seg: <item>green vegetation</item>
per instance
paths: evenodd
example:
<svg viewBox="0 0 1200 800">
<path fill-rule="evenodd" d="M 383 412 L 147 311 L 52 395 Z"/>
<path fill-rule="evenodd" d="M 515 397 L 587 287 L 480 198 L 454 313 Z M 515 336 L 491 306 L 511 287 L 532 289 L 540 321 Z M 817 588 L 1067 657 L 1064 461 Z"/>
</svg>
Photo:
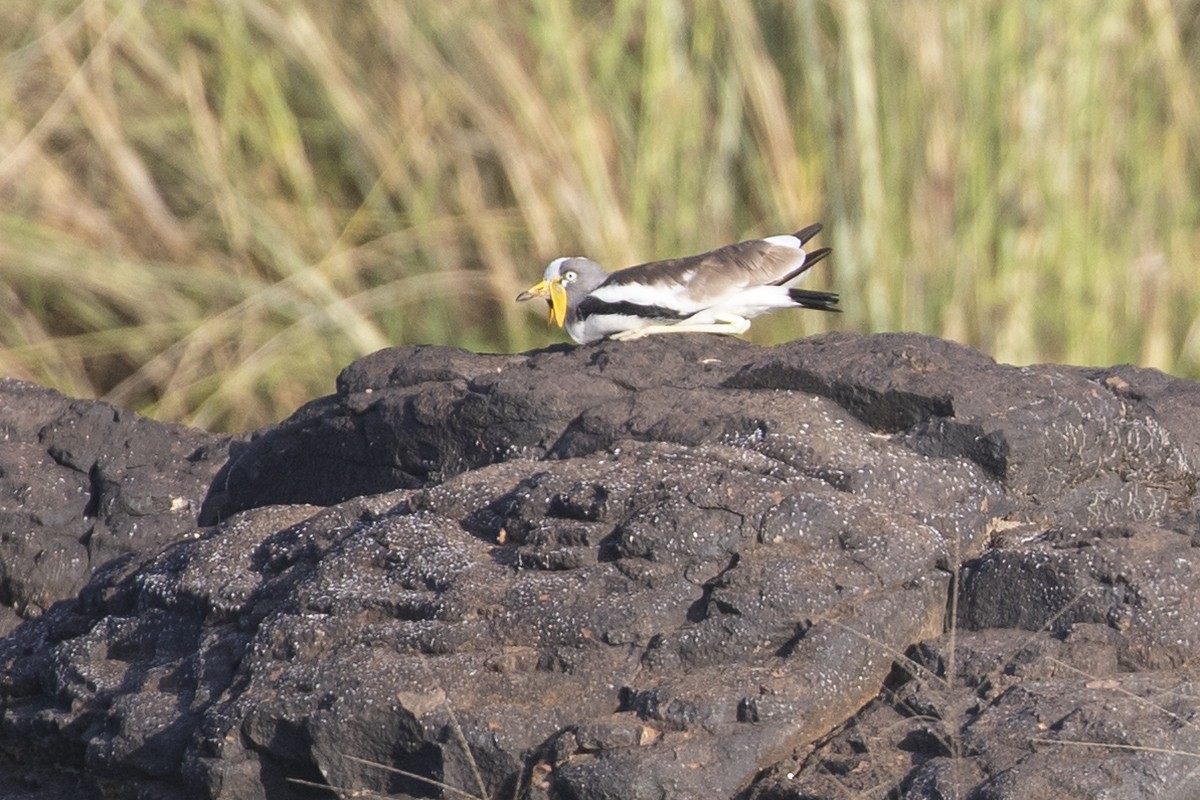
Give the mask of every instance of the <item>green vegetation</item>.
<svg viewBox="0 0 1200 800">
<path fill-rule="evenodd" d="M 511 351 L 561 341 L 540 310 L 512 302 L 555 255 L 585 253 L 611 266 L 695 252 L 742 237 L 780 232 L 822 219 L 835 256 L 810 285 L 843 292 L 844 316 L 781 313 L 756 322 L 751 338 L 774 343 L 834 326 L 865 332 L 911 328 L 963 341 L 1007 361 L 1134 362 L 1200 377 L 1200 290 L 1195 289 L 1200 166 L 1199 37 L 1191 4 L 1166 0 L 1080 0 L 1076 2 L 800 0 L 761 3 L 526 0 L 521 2 L 226 0 L 168 3 L 139 0 L 12 0 L 0 7 L 4 59 L 0 95 L 0 371 L 82 396 L 99 396 L 162 418 L 235 431 L 280 418 L 312 396 L 330 391 L 337 371 L 353 358 L 389 344 L 429 342 Z"/>
</svg>

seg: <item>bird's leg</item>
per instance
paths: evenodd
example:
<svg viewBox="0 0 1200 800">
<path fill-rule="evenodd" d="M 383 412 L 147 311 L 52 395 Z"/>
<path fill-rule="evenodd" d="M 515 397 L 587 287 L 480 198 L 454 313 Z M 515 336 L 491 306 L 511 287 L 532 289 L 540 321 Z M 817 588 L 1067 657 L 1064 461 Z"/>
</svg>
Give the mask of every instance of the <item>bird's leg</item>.
<svg viewBox="0 0 1200 800">
<path fill-rule="evenodd" d="M 665 333 L 690 333 L 742 334 L 752 325 L 748 319 L 735 315 L 721 315 L 716 317 L 714 322 L 708 323 L 690 323 L 686 320 L 678 323 L 668 324 L 652 324 L 640 328 L 622 331 L 613 334 L 610 338 L 620 341 L 631 341 L 650 335 Z"/>
</svg>

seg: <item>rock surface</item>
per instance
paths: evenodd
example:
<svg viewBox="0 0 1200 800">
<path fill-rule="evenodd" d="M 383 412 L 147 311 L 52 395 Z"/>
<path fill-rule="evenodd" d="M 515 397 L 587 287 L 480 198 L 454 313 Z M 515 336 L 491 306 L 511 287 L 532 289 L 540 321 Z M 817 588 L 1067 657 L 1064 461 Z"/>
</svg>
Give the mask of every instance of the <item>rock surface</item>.
<svg viewBox="0 0 1200 800">
<path fill-rule="evenodd" d="M 557 798 L 1188 798 L 1200 795 L 1200 504 L 1195 495 L 1200 449 L 1200 386 L 1144 369 L 1003 366 L 970 349 L 919 335 L 828 335 L 767 349 L 722 337 L 681 335 L 495 357 L 434 346 L 381 351 L 346 368 L 333 394 L 247 440 L 232 441 L 20 384 L 0 383 L 0 595 L 10 619 L 0 646 L 0 797 L 329 798 L 329 787 L 420 797 Z"/>
<path fill-rule="evenodd" d="M 76 596 L 96 568 L 114 560 L 150 553 L 196 529 L 196 518 L 217 471 L 227 459 L 228 439 L 181 426 L 157 423 L 101 402 L 75 400 L 24 382 L 0 378 L 0 635 L 23 619 L 41 614 L 54 602 Z"/>
</svg>

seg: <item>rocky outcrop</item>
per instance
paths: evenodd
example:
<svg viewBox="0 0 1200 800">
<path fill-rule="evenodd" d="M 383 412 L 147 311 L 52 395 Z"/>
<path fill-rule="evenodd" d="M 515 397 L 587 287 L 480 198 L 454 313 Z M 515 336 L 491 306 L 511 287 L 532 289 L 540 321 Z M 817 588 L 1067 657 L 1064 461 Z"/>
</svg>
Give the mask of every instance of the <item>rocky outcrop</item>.
<svg viewBox="0 0 1200 800">
<path fill-rule="evenodd" d="M 40 615 L 54 602 L 76 596 L 97 567 L 124 558 L 142 557 L 196 530 L 196 518 L 217 471 L 227 458 L 228 439 L 183 426 L 160 424 L 104 403 L 78 400 L 23 382 L 0 379 L 0 635 L 22 619 Z"/>
<path fill-rule="evenodd" d="M 346 368 L 336 391 L 250 439 L 231 441 L 11 383 L 0 415 L 4 600 L 21 620 L 0 643 L 0 751 L 10 764 L 0 796 L 328 797 L 328 787 L 422 797 L 638 798 L 975 797 L 981 798 L 1192 797 L 1200 790 L 1196 655 L 1200 653 L 1199 386 L 1148 370 L 1005 366 L 955 344 L 916 335 L 827 335 L 765 350 L 730 338 L 681 335 L 499 357 L 432 346 L 381 351 Z M 81 553 L 66 581 L 51 577 L 50 547 Z M 98 549 L 114 529 L 125 532 L 120 548 Z"/>
</svg>

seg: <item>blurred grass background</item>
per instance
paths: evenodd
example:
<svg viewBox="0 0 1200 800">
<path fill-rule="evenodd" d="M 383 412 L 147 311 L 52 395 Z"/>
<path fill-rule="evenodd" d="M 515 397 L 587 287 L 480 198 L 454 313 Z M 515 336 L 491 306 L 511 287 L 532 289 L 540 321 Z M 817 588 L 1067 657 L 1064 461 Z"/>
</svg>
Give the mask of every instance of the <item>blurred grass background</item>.
<svg viewBox="0 0 1200 800">
<path fill-rule="evenodd" d="M 808 285 L 842 292 L 844 316 L 781 313 L 756 321 L 751 339 L 774 343 L 834 326 L 858 331 L 919 330 L 978 346 L 1004 362 L 1134 363 L 1200 378 L 1200 293 L 1197 283 L 1200 7 L 1190 0 L 937 0 L 643 1 L 176 0 L 10 0 L 0 8 L 0 373 L 212 429 L 243 430 L 281 418 L 307 399 L 330 391 L 337 371 L 355 357 L 391 344 L 433 342 L 491 351 L 521 350 L 566 338 L 545 326 L 543 307 L 512 302 L 557 254 L 587 254 L 613 267 L 684 254 L 821 220 L 834 254 Z"/>
</svg>

